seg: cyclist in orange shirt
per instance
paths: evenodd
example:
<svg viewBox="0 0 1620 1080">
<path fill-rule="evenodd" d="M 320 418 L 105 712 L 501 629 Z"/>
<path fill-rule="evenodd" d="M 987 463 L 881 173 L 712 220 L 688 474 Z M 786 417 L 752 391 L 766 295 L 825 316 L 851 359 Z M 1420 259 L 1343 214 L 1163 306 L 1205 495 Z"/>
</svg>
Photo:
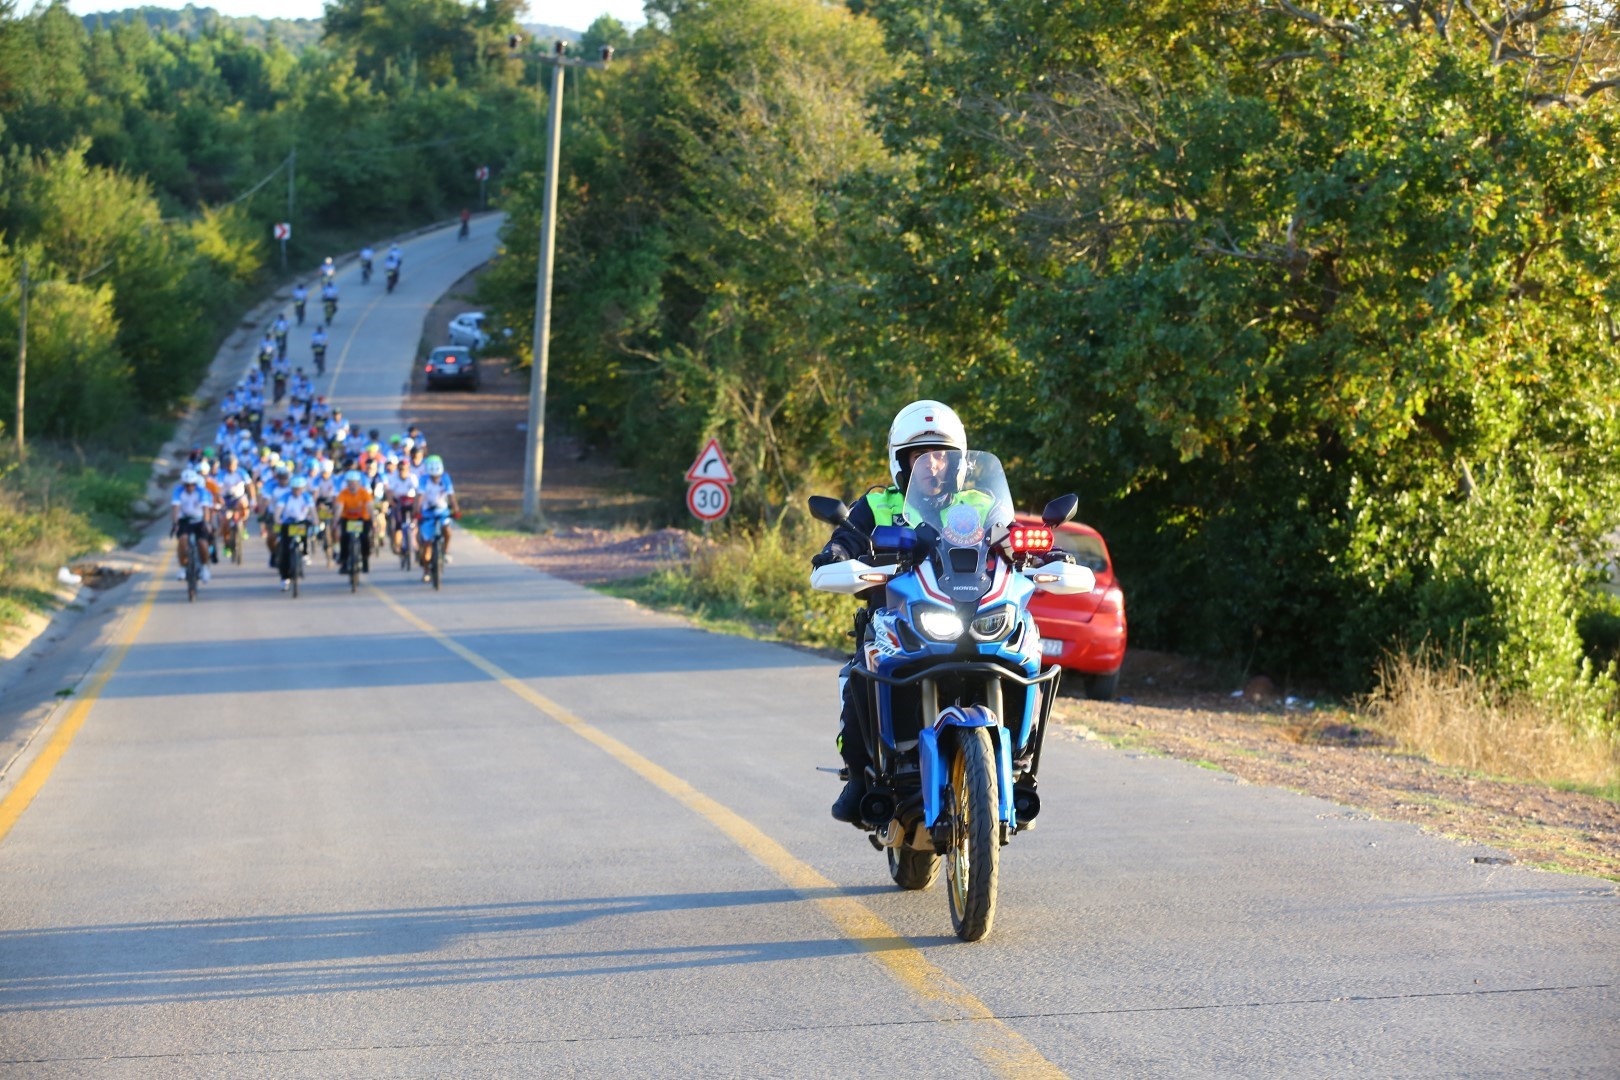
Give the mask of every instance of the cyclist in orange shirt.
<svg viewBox="0 0 1620 1080">
<path fill-rule="evenodd" d="M 351 470 L 344 475 L 343 487 L 336 496 L 336 506 L 340 522 L 341 552 L 339 563 L 339 573 L 347 573 L 351 551 L 350 535 L 341 523 L 353 520 L 364 521 L 364 529 L 361 535 L 361 572 L 369 572 L 369 558 L 372 546 L 372 527 L 373 505 L 372 493 L 366 488 L 363 475 L 357 470 Z"/>
</svg>

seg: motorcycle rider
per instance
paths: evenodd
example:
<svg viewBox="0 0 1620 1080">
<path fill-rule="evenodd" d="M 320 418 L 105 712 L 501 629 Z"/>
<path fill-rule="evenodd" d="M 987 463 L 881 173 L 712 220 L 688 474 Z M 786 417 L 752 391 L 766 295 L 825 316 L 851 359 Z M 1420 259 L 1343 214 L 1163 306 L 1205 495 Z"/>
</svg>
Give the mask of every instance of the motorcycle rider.
<svg viewBox="0 0 1620 1080">
<path fill-rule="evenodd" d="M 900 524 L 915 461 L 934 450 L 967 451 L 966 431 L 956 412 L 940 402 L 926 399 L 913 402 L 898 412 L 890 427 L 887 443 L 891 487 L 872 489 L 850 509 L 849 524 L 837 527 L 823 550 L 812 559 L 813 568 L 843 561 L 868 552 L 870 531 L 877 525 Z M 866 680 L 848 675 L 853 658 L 841 674 L 842 711 L 837 745 L 849 772 L 848 782 L 830 810 L 835 820 L 861 825 L 860 804 L 867 790 L 866 770 L 872 763 L 863 732 L 870 698 Z M 883 603 L 884 587 L 877 586 L 860 595 L 868 604 L 856 616 L 857 658 L 873 606 Z M 932 458 L 930 463 L 940 464 L 944 458 Z"/>
</svg>

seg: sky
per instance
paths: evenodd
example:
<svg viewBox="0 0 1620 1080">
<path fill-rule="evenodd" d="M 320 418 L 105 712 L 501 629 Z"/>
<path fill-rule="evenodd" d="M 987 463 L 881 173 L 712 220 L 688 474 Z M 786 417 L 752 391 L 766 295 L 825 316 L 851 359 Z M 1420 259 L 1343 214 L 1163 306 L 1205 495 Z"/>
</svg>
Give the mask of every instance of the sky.
<svg viewBox="0 0 1620 1080">
<path fill-rule="evenodd" d="M 529 10 L 521 21 L 583 31 L 602 13 L 611 14 L 630 28 L 645 23 L 642 0 L 529 0 Z M 198 8 L 211 7 L 223 15 L 295 18 L 319 18 L 323 15 L 324 0 L 192 0 Z M 82 15 L 142 6 L 178 9 L 185 7 L 187 0 L 69 0 L 68 7 L 73 13 Z M 25 2 L 20 9 L 30 6 Z"/>
</svg>

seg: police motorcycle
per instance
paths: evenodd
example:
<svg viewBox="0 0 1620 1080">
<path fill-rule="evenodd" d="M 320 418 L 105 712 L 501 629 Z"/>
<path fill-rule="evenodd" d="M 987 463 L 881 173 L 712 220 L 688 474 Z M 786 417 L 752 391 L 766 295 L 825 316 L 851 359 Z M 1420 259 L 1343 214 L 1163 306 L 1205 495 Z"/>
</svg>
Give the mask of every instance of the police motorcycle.
<svg viewBox="0 0 1620 1080">
<path fill-rule="evenodd" d="M 915 461 L 904 505 L 904 525 L 878 525 L 863 556 L 815 568 L 812 588 L 851 596 L 882 585 L 886 599 L 868 618 L 858 618 L 857 653 L 845 671 L 867 685 L 863 735 L 873 763 L 860 813 L 874 848 L 886 852 L 891 877 L 902 889 L 923 889 L 933 883 L 943 860 L 952 925 L 959 939 L 975 942 L 989 934 L 994 920 L 1001 847 L 1034 825 L 1040 806 L 1036 783 L 1042 743 L 1061 668 L 1042 670 L 1040 636 L 1027 604 L 1036 591 L 1070 594 L 1092 591 L 1094 573 L 1053 551 L 1055 527 L 1073 518 L 1079 500 L 1067 494 L 1046 506 L 1042 526 L 1019 526 L 1002 466 L 993 453 L 936 449 Z M 831 525 L 849 525 L 848 508 L 835 498 L 811 497 L 811 515 Z"/>
</svg>

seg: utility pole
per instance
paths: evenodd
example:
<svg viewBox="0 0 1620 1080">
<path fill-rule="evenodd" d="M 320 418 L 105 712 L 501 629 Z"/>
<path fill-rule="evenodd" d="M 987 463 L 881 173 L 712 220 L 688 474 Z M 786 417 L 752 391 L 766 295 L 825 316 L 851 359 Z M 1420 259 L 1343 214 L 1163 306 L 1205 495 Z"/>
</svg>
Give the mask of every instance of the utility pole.
<svg viewBox="0 0 1620 1080">
<path fill-rule="evenodd" d="M 523 524 L 536 532 L 543 524 L 541 494 L 544 448 L 544 425 L 549 352 L 549 332 L 551 313 L 551 281 L 554 262 L 555 210 L 560 151 L 564 68 L 568 66 L 603 68 L 610 62 L 613 49 L 603 45 L 599 63 L 566 58 L 566 42 L 555 41 L 553 55 L 541 57 L 542 62 L 552 64 L 548 149 L 536 290 L 536 315 L 532 348 L 534 360 L 531 381 L 525 465 Z M 520 39 L 514 34 L 508 42 L 514 50 Z"/>
<path fill-rule="evenodd" d="M 19 462 L 26 459 L 24 420 L 25 410 L 27 332 L 27 318 L 29 298 L 29 273 L 27 256 L 21 257 L 21 295 L 19 321 L 19 338 L 15 430 L 16 451 Z"/>
</svg>

